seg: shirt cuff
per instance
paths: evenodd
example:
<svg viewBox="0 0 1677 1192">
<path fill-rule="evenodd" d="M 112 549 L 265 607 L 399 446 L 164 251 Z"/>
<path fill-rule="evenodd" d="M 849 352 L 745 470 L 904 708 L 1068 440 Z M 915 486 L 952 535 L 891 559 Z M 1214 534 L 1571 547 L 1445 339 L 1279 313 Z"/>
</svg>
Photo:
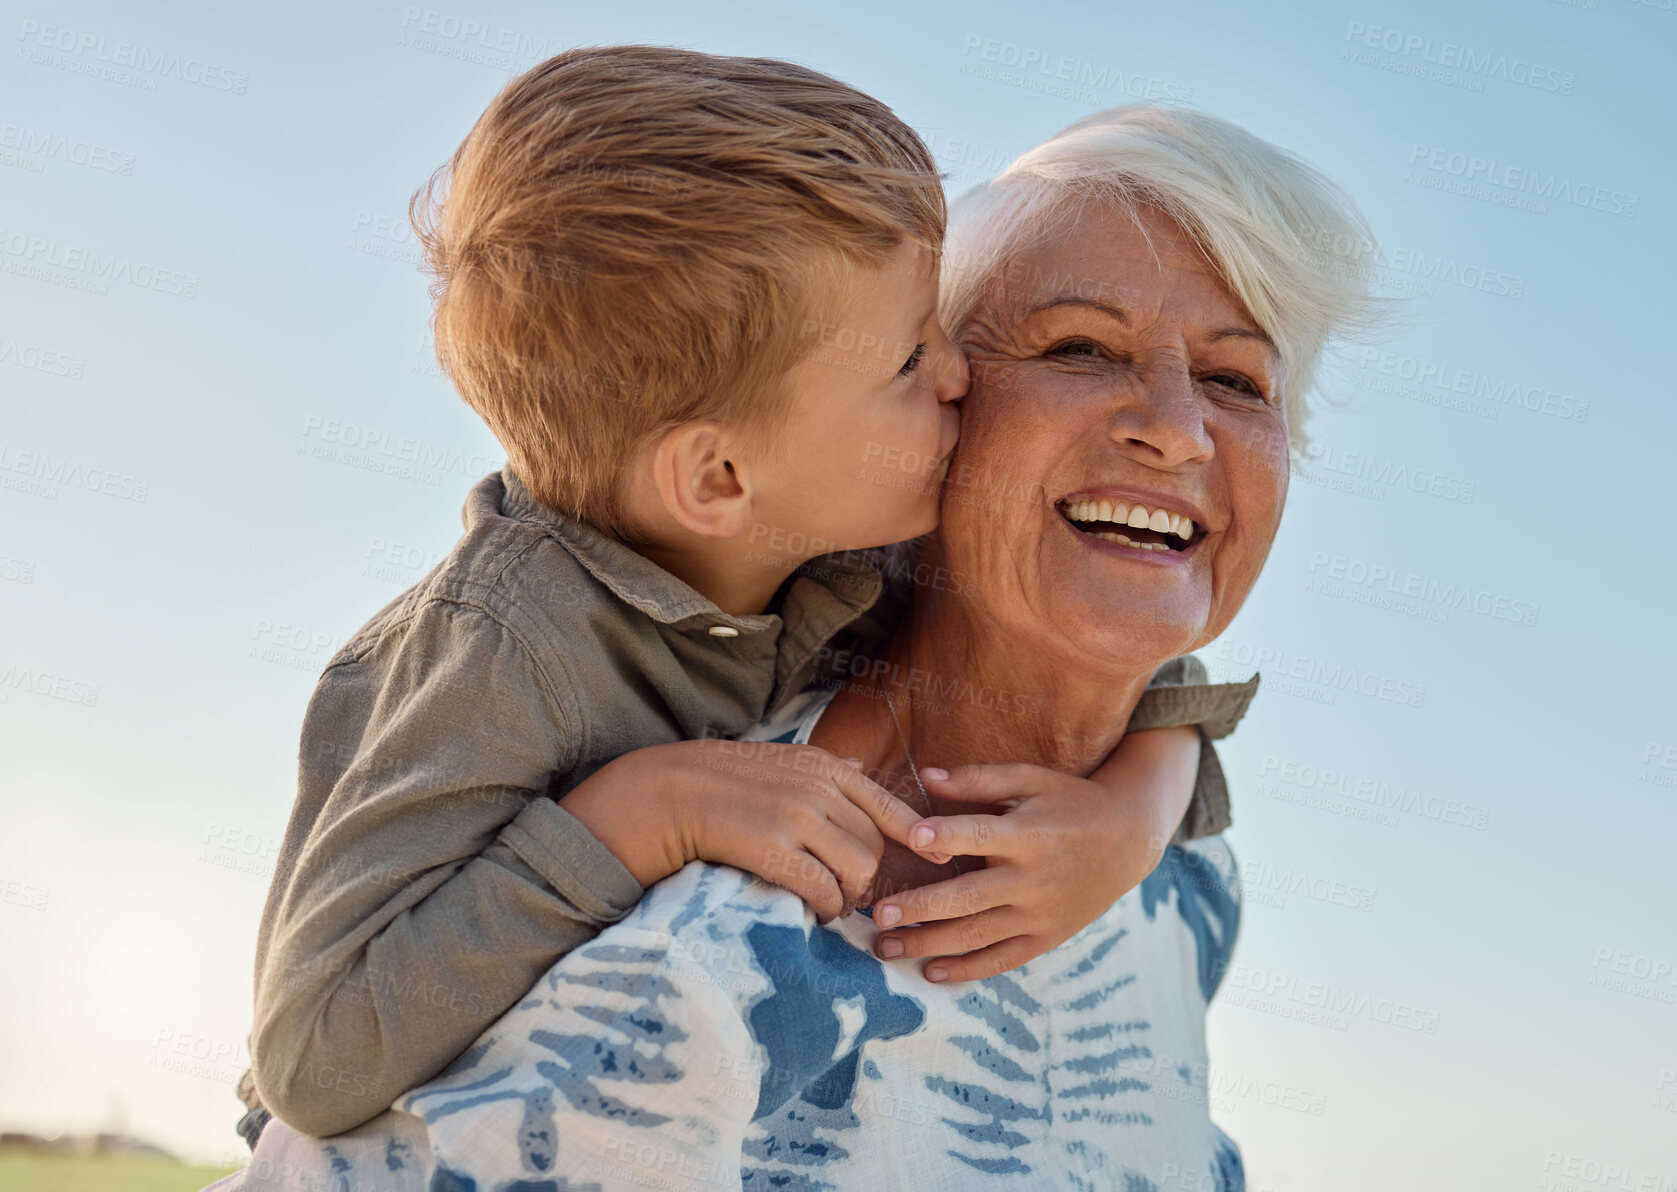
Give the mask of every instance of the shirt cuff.
<svg viewBox="0 0 1677 1192">
<path fill-rule="evenodd" d="M 1163 667 L 1151 686 L 1143 693 L 1126 728 L 1126 733 L 1158 728 L 1197 725 L 1209 740 L 1221 739 L 1231 734 L 1245 714 L 1258 689 L 1261 676 L 1256 674 L 1244 682 L 1212 684 L 1202 682 L 1178 685 L 1164 682 Z"/>
<path fill-rule="evenodd" d="M 1172 839 L 1172 843 L 1180 845 L 1194 839 L 1220 834 L 1232 825 L 1231 801 L 1225 775 L 1215 749 L 1202 726 L 1200 731 L 1201 751 L 1194 795 L 1181 823 Z"/>
<path fill-rule="evenodd" d="M 602 924 L 617 921 L 640 901 L 646 891 L 618 858 L 579 821 L 550 797 L 537 797 L 501 831 L 501 837 L 510 849 L 583 914 Z"/>
</svg>

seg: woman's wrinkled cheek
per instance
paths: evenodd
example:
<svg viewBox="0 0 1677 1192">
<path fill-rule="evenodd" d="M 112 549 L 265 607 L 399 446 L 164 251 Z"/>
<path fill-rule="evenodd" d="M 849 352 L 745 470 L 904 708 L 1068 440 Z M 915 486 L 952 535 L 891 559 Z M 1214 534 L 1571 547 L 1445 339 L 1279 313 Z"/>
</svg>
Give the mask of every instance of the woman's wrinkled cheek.
<svg viewBox="0 0 1677 1192">
<path fill-rule="evenodd" d="M 997 439 L 1004 436 L 1003 428 L 1017 428 L 1016 413 L 1022 380 L 1017 362 L 993 357 L 969 361 L 972 379 L 971 387 L 961 406 L 961 434 L 952 463 L 949 480 L 958 487 L 990 489 L 1005 485 L 1005 480 L 996 471 L 1007 466 L 1006 454 L 997 449 Z"/>
<path fill-rule="evenodd" d="M 1008 404 L 1016 395 L 1021 383 L 1021 369 L 1018 361 L 999 355 L 973 355 L 969 353 L 968 365 L 971 382 L 967 397 L 962 402 L 964 417 L 973 417 L 982 421 L 988 413 L 993 420 L 995 407 Z"/>
<path fill-rule="evenodd" d="M 1278 452 L 1263 455 L 1255 465 L 1256 474 L 1252 483 L 1262 498 L 1262 504 L 1253 512 L 1265 515 L 1265 527 L 1272 537 L 1278 526 L 1285 503 L 1290 479 L 1290 459 L 1284 443 Z"/>
<path fill-rule="evenodd" d="M 1213 577 L 1214 601 L 1213 623 L 1226 625 L 1255 584 L 1274 543 L 1285 504 L 1290 478 L 1290 451 L 1284 420 L 1277 418 L 1263 425 L 1244 428 L 1225 454 L 1230 497 L 1231 529 L 1216 557 Z"/>
<path fill-rule="evenodd" d="M 1016 586 L 1016 548 L 1024 545 L 1026 518 L 1042 504 L 1042 476 L 1027 436 L 1020 432 L 1021 370 L 1016 361 L 991 358 L 974 362 L 973 384 L 962 408 L 962 435 L 946 476 L 943 492 L 942 541 L 951 567 L 960 574 L 966 590 L 987 592 L 991 598 Z"/>
<path fill-rule="evenodd" d="M 1287 495 L 1291 466 L 1291 451 L 1287 427 L 1284 419 L 1277 417 L 1255 425 L 1244 427 L 1235 435 L 1225 451 L 1230 472 L 1229 479 L 1237 513 L 1257 532 L 1266 527 L 1273 529 L 1278 522 Z"/>
<path fill-rule="evenodd" d="M 1278 417 L 1267 419 L 1242 431 L 1243 445 L 1246 453 L 1284 471 L 1290 458 L 1289 431 L 1284 419 Z"/>
<path fill-rule="evenodd" d="M 1291 451 L 1284 425 L 1277 440 L 1265 457 L 1268 468 L 1269 489 L 1272 512 L 1269 528 L 1268 541 L 1272 542 L 1283 513 L 1290 485 L 1291 469 Z"/>
</svg>

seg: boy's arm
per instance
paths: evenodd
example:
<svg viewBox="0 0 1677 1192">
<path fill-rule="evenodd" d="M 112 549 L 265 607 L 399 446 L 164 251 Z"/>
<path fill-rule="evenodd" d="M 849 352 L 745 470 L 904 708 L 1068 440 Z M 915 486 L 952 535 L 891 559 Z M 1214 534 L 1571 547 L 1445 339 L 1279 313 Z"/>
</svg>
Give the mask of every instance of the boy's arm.
<svg viewBox="0 0 1677 1192">
<path fill-rule="evenodd" d="M 742 869 L 792 891 L 824 922 L 848 913 L 871 888 L 887 837 L 910 848 L 910 833 L 920 819 L 917 812 L 863 774 L 858 766 L 808 744 L 707 739 L 647 746 L 617 758 L 565 796 L 562 804 L 617 856 L 645 888 L 699 859 Z"/>
<path fill-rule="evenodd" d="M 556 958 L 592 937 L 638 902 L 643 890 L 624 866 L 546 793 L 551 777 L 572 767 L 579 749 L 558 696 L 511 632 L 478 608 L 437 602 L 423 606 L 404 630 L 385 633 L 368 652 L 328 669 L 312 698 L 303 731 L 298 800 L 273 883 L 259 941 L 253 1059 L 256 1086 L 264 1105 L 302 1131 L 324 1136 L 352 1128 L 386 1109 L 398 1094 L 437 1073 L 526 991 Z"/>
<path fill-rule="evenodd" d="M 1211 684 L 1204 664 L 1196 656 L 1186 655 L 1172 659 L 1157 670 L 1128 722 L 1126 737 L 1149 730 L 1191 725 L 1197 729 L 1200 745 L 1193 789 L 1184 813 L 1176 819 L 1171 842 L 1178 843 L 1224 832 L 1232 822 L 1227 783 L 1212 741 L 1230 735 L 1243 717 L 1257 691 L 1259 675 L 1243 682 Z M 1093 776 L 1099 782 L 1104 767 Z"/>
<path fill-rule="evenodd" d="M 403 639 L 325 677 L 305 721 L 302 816 L 312 787 L 331 788 L 291 872 L 277 879 L 273 941 L 260 970 L 255 1044 L 257 1087 L 267 1108 L 301 1131 L 324 1136 L 359 1126 L 461 1054 L 558 960 L 633 906 L 647 887 L 698 857 L 734 865 L 791 889 L 827 918 L 841 914 L 868 890 L 886 837 L 905 843 L 919 815 L 851 766 L 814 746 L 713 740 L 677 742 L 638 749 L 600 768 L 556 802 L 541 795 L 551 770 L 572 768 L 576 748 L 558 736 L 564 709 L 539 695 L 544 681 L 512 635 L 481 612 L 423 612 Z M 345 755 L 354 759 L 310 779 L 310 757 Z"/>
</svg>

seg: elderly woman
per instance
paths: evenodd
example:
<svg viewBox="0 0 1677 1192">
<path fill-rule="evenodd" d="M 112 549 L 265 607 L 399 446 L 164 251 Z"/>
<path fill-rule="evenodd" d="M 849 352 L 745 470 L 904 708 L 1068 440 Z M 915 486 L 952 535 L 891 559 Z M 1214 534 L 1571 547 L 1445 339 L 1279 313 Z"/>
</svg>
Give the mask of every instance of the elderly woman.
<svg viewBox="0 0 1677 1192">
<path fill-rule="evenodd" d="M 1072 939 L 1016 971 L 968 985 L 929 983 L 912 957 L 963 951 L 942 929 L 955 890 L 961 913 L 1009 914 L 986 897 L 985 868 L 951 877 L 1015 828 L 1015 816 L 940 815 L 937 849 L 954 858 L 944 867 L 891 846 L 883 881 L 915 889 L 823 926 L 787 891 L 733 869 L 696 862 L 654 888 L 631 914 L 558 964 L 465 1057 L 361 1130 L 322 1143 L 271 1125 L 242 1184 L 537 1191 L 602 1187 L 951 1188 L 1241 1188 L 1240 1153 L 1208 1117 L 1204 1017 L 1237 932 L 1239 897 L 1232 854 L 1218 837 L 1170 849 L 1155 873 Z M 954 208 L 943 312 L 974 373 L 939 531 L 914 549 L 965 582 L 923 589 L 873 665 L 837 691 L 810 691 L 754 736 L 815 744 L 886 776 L 905 771 L 910 800 L 936 813 L 999 809 L 985 792 L 957 787 L 940 767 L 959 762 L 1024 763 L 1080 777 L 1102 762 L 1159 664 L 1211 641 L 1228 625 L 1257 579 L 1277 530 L 1315 363 L 1327 338 L 1364 318 L 1365 291 L 1312 256 L 1307 242 L 1369 235 L 1352 202 L 1310 167 L 1237 128 L 1202 114 L 1137 105 L 1096 114 L 1049 140 Z M 945 676 L 1022 699 L 927 701 L 914 676 Z M 900 910 L 899 927 L 882 931 L 888 905 Z"/>
</svg>

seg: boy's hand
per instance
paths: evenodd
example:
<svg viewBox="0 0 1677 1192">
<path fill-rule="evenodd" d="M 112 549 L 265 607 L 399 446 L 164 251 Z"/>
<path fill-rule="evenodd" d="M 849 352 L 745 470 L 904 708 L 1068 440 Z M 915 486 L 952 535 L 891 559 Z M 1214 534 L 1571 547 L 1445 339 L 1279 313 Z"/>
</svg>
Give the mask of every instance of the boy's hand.
<svg viewBox="0 0 1677 1192">
<path fill-rule="evenodd" d="M 909 847 L 909 833 L 921 819 L 914 810 L 868 778 L 854 765 L 815 746 L 718 740 L 693 740 L 644 748 L 615 759 L 559 801 L 626 865 L 644 888 L 698 859 L 728 864 L 764 878 L 800 896 L 824 923 L 851 911 L 872 885 L 887 837 Z"/>
<path fill-rule="evenodd" d="M 981 979 L 1015 968 L 1061 944 L 1097 918 L 1156 867 L 1191 798 L 1198 769 L 1199 737 L 1192 727 L 1131 733 L 1087 781 L 1034 765 L 968 765 L 953 770 L 921 769 L 927 789 L 946 799 L 1008 807 L 1005 813 L 929 817 L 919 822 L 913 848 L 935 861 L 962 854 L 985 857 L 987 867 L 880 900 L 873 908 L 874 924 L 885 930 L 899 923 L 923 925 L 881 932 L 874 944 L 880 957 L 934 957 L 923 969 L 929 981 Z"/>
</svg>

